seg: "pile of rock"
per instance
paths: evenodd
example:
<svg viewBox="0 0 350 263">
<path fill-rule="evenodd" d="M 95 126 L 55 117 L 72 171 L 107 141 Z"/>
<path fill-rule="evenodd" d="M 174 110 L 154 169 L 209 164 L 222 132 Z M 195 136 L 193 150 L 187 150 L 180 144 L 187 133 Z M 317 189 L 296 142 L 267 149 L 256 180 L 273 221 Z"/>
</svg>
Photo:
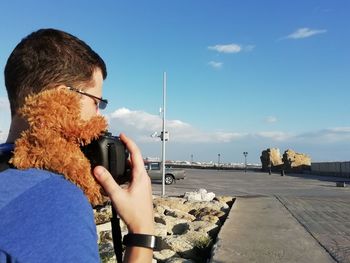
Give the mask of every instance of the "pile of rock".
<svg viewBox="0 0 350 263">
<path fill-rule="evenodd" d="M 154 197 L 154 206 L 156 235 L 160 237 L 160 243 L 157 251 L 154 252 L 154 262 L 163 262 L 167 263 L 182 262 L 205 262 L 210 255 L 211 249 L 216 239 L 218 233 L 234 201 L 233 197 L 217 196 L 213 193 L 207 193 L 206 189 L 201 189 L 195 192 L 190 192 L 180 197 Z M 95 216 L 99 237 L 99 245 L 102 262 L 115 262 L 110 224 L 111 212 L 110 205 L 101 209 L 95 211 Z M 122 224 L 122 235 L 127 233 L 126 227 Z"/>
<path fill-rule="evenodd" d="M 304 169 L 310 167 L 311 167 L 311 159 L 307 154 L 297 153 L 294 151 L 289 149 L 284 152 L 283 157 L 284 167 L 287 169 Z"/>
<path fill-rule="evenodd" d="M 267 170 L 271 168 L 272 167 L 279 167 L 283 165 L 283 162 L 281 157 L 280 150 L 277 148 L 269 148 L 267 149 L 262 151 L 262 153 L 260 157 L 262 165 L 262 169 L 265 170 Z"/>
<path fill-rule="evenodd" d="M 309 170 L 311 166 L 311 158 L 306 154 L 296 152 L 288 148 L 284 153 L 282 158 L 278 148 L 269 148 L 263 151 L 260 157 L 262 165 L 262 169 L 266 171 L 273 170 Z"/>
</svg>

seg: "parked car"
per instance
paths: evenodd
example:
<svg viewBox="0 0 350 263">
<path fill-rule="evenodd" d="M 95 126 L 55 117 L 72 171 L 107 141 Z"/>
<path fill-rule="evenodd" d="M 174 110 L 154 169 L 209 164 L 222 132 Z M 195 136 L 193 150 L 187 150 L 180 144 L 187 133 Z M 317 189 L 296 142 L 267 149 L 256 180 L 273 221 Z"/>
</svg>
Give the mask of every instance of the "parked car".
<svg viewBox="0 0 350 263">
<path fill-rule="evenodd" d="M 153 180 L 162 180 L 161 163 L 162 162 L 156 161 L 146 161 L 144 162 L 145 168 L 146 170 L 152 181 Z M 168 185 L 172 184 L 176 182 L 176 180 L 184 179 L 185 177 L 185 172 L 183 169 L 179 169 L 171 168 L 166 165 L 165 172 L 165 184 Z"/>
</svg>

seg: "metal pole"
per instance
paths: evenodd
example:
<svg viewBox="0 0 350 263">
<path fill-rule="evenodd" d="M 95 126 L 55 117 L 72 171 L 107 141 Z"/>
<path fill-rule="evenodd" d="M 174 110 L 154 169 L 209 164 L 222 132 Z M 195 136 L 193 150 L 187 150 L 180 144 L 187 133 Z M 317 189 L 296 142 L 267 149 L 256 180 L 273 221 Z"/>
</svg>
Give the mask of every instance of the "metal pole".
<svg viewBox="0 0 350 263">
<path fill-rule="evenodd" d="M 247 158 L 248 152 L 243 152 L 243 154 L 245 158 L 245 172 L 247 172 Z"/>
<path fill-rule="evenodd" d="M 165 134 L 166 126 L 165 128 L 166 122 L 165 124 L 166 108 L 166 72 L 163 72 L 163 107 L 162 130 L 162 138 L 161 136 L 162 142 L 162 195 L 164 198 L 165 194 Z"/>
</svg>

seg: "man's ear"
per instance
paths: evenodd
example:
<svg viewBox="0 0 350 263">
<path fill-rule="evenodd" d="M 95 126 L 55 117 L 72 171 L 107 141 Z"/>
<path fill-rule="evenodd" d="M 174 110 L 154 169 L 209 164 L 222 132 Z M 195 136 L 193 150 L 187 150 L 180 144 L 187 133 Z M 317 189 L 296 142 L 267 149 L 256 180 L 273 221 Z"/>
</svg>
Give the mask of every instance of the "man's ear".
<svg viewBox="0 0 350 263">
<path fill-rule="evenodd" d="M 58 86 L 57 85 L 56 89 L 65 89 L 68 87 L 66 85 L 62 84 Z"/>
</svg>

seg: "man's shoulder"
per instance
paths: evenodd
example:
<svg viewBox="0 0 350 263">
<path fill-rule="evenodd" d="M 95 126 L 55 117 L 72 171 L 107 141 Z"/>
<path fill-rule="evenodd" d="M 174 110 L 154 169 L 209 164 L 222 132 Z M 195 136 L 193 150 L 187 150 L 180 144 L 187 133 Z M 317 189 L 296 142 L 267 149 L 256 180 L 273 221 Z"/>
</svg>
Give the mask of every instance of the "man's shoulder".
<svg viewBox="0 0 350 263">
<path fill-rule="evenodd" d="M 10 202 L 16 201 L 17 198 L 25 198 L 26 195 L 30 195 L 32 199 L 36 197 L 39 198 L 44 197 L 40 203 L 54 199 L 58 199 L 69 200 L 73 199 L 77 200 L 84 199 L 79 202 L 86 201 L 86 199 L 82 191 L 77 186 L 66 180 L 62 176 L 48 171 L 36 169 L 21 170 L 15 169 L 8 169 L 0 173 L 0 209 L 7 205 Z"/>
<path fill-rule="evenodd" d="M 0 193 L 5 189 L 2 183 L 6 183 L 9 188 L 5 191 L 12 196 L 0 210 L 0 215 L 2 219 L 0 222 L 0 248 L 19 259 L 25 259 L 29 262 L 42 262 L 44 254 L 46 262 L 98 262 L 97 243 L 96 245 L 97 236 L 91 206 L 82 191 L 76 186 L 59 175 L 46 171 L 34 169 L 22 170 L 9 169 L 0 173 Z M 4 197 L 7 194 L 0 194 L 0 205 Z M 30 248 L 27 244 L 31 244 Z"/>
</svg>

